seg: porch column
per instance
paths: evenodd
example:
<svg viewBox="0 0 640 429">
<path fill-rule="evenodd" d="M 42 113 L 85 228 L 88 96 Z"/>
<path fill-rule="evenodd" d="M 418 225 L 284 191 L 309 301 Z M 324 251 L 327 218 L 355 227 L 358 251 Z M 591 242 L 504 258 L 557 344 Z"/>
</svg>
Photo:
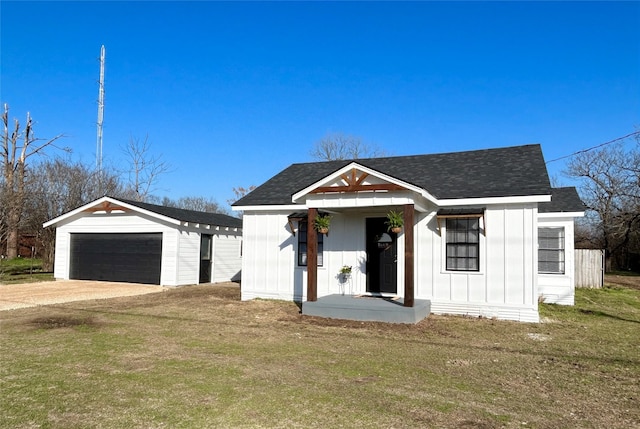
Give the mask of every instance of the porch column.
<svg viewBox="0 0 640 429">
<path fill-rule="evenodd" d="M 315 220 L 317 216 L 317 208 L 309 208 L 307 220 L 308 223 L 307 228 L 307 301 L 311 302 L 313 301 L 317 301 L 317 267 L 318 251 L 317 232 L 315 228 Z"/>
<path fill-rule="evenodd" d="M 404 223 L 404 242 L 405 246 L 404 257 L 404 307 L 414 307 L 414 280 L 415 276 L 414 269 L 414 222 L 415 212 L 413 204 L 406 204 L 403 211 Z"/>
</svg>

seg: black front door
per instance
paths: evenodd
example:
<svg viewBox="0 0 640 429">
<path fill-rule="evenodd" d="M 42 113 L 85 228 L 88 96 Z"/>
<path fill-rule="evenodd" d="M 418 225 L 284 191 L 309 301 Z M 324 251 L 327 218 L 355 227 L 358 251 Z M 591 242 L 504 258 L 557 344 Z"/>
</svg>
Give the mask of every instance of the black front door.
<svg viewBox="0 0 640 429">
<path fill-rule="evenodd" d="M 397 293 L 397 236 L 394 232 L 387 231 L 386 218 L 368 218 L 366 222 L 367 256 L 367 292 L 372 293 Z"/>
</svg>

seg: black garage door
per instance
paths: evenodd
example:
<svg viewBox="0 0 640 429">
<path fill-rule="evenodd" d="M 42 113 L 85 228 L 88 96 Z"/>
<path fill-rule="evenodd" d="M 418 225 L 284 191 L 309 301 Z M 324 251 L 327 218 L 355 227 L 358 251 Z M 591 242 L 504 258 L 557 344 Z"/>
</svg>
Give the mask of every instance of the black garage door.
<svg viewBox="0 0 640 429">
<path fill-rule="evenodd" d="M 70 279 L 126 282 L 152 284 L 160 284 L 160 280 L 162 249 L 162 233 L 133 233 L 129 234 L 111 233 L 98 234 L 90 233 L 71 233 L 71 242 Z"/>
</svg>

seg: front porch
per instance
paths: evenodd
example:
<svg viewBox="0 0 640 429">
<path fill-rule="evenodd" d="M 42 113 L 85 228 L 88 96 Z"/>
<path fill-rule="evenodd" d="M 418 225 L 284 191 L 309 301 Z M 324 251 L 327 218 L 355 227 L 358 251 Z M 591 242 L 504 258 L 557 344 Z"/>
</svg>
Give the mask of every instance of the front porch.
<svg viewBox="0 0 640 429">
<path fill-rule="evenodd" d="M 430 313 L 431 304 L 429 300 L 414 300 L 411 307 L 405 305 L 404 300 L 399 297 L 394 298 L 364 295 L 349 295 L 333 294 L 318 298 L 316 301 L 305 301 L 302 305 L 302 315 L 361 321 L 375 321 L 393 323 L 415 324 L 427 317 Z"/>
</svg>

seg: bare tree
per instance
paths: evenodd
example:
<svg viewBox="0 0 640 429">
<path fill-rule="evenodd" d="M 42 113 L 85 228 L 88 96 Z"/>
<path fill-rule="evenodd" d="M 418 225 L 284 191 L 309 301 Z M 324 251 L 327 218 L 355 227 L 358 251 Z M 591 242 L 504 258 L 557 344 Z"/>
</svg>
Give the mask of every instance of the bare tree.
<svg viewBox="0 0 640 429">
<path fill-rule="evenodd" d="M 246 188 L 241 186 L 237 187 L 235 187 L 232 189 L 235 195 L 235 198 L 229 199 L 227 201 L 228 204 L 231 205 L 247 194 L 257 188 L 256 187 L 255 185 L 252 185 Z"/>
<path fill-rule="evenodd" d="M 0 176 L 0 256 L 4 257 L 6 252 L 6 241 L 8 233 L 8 226 L 6 220 L 8 217 L 8 205 L 5 203 L 6 199 L 5 195 L 4 176 Z"/>
<path fill-rule="evenodd" d="M 608 268 L 630 269 L 632 255 L 640 254 L 640 185 L 639 164 L 640 146 L 627 150 L 622 141 L 596 150 L 579 153 L 568 164 L 567 174 L 581 180 L 580 194 L 588 209 L 583 230 L 595 232 L 595 236 L 590 239 L 606 250 Z"/>
<path fill-rule="evenodd" d="M 128 190 L 128 197 L 137 201 L 147 201 L 156 188 L 159 177 L 163 174 L 171 171 L 171 165 L 162 159 L 162 155 L 153 155 L 151 152 L 151 144 L 148 139 L 148 134 L 142 141 L 137 138 L 131 137 L 128 144 L 122 149 L 129 161 L 128 180 L 127 184 Z"/>
<path fill-rule="evenodd" d="M 364 143 L 360 137 L 353 136 L 340 133 L 330 133 L 315 143 L 314 147 L 310 153 L 313 158 L 325 161 L 334 160 L 353 159 L 373 157 L 386 156 L 386 152 L 374 145 Z"/>
<path fill-rule="evenodd" d="M 109 195 L 117 195 L 122 192 L 118 177 L 114 175 L 96 171 L 94 168 L 68 158 L 56 158 L 47 160 L 37 165 L 30 183 L 26 205 L 24 224 L 31 231 L 36 232 L 36 242 L 41 248 L 44 271 L 50 271 L 53 267 L 53 261 L 55 242 L 55 228 L 42 229 L 42 224 L 47 221 L 81 206 L 102 196 L 99 187 L 100 182 Z"/>
<path fill-rule="evenodd" d="M 0 205 L 4 206 L 3 215 L 0 224 L 4 224 L 7 246 L 7 256 L 14 259 L 18 254 L 19 229 L 25 206 L 27 190 L 28 170 L 28 163 L 31 157 L 42 154 L 47 147 L 54 146 L 54 142 L 63 137 L 62 133 L 50 139 L 35 138 L 32 118 L 28 112 L 26 116 L 26 120 L 23 130 L 17 118 L 10 125 L 9 114 L 9 107 L 5 102 L 2 116 L 3 128 L 0 160 L 2 164 L 2 188 Z"/>
<path fill-rule="evenodd" d="M 180 197 L 179 199 L 175 200 L 165 197 L 161 200 L 160 204 L 165 206 L 197 211 L 213 213 L 230 214 L 221 205 L 212 198 L 208 198 L 200 196 L 189 196 L 187 197 Z"/>
</svg>

